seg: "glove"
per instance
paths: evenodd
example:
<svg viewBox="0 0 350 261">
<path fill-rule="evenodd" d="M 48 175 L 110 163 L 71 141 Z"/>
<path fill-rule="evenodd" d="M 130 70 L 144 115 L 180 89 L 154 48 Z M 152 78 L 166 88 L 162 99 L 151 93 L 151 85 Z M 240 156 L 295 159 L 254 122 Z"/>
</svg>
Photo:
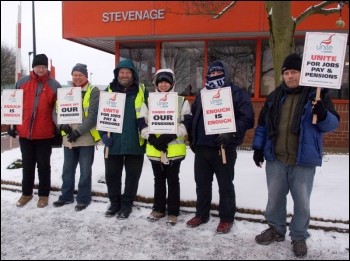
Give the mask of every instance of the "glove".
<svg viewBox="0 0 350 261">
<path fill-rule="evenodd" d="M 72 127 L 68 124 L 63 124 L 60 126 L 60 130 L 64 131 L 67 135 L 72 133 Z"/>
<path fill-rule="evenodd" d="M 77 139 L 81 136 L 77 130 L 74 130 L 72 133 L 67 136 L 69 142 L 71 143 L 76 142 Z"/>
<path fill-rule="evenodd" d="M 157 142 L 158 140 L 158 142 L 159 147 L 163 147 L 161 148 L 167 147 L 168 143 L 169 143 L 177 138 L 177 135 L 175 134 L 163 134 L 159 136 Z"/>
<path fill-rule="evenodd" d="M 102 137 L 102 140 L 106 147 L 111 147 L 113 144 L 113 139 L 106 134 L 105 133 Z"/>
<path fill-rule="evenodd" d="M 63 138 L 59 129 L 57 127 L 55 133 L 55 134 L 53 138 L 52 139 L 52 147 L 55 148 L 60 148 L 62 147 L 63 139 Z"/>
<path fill-rule="evenodd" d="M 14 138 L 16 138 L 17 134 L 16 128 L 14 125 L 12 129 L 11 126 L 9 126 L 7 131 L 8 135 Z"/>
<path fill-rule="evenodd" d="M 149 144 L 154 146 L 155 143 L 157 143 L 157 136 L 156 138 L 155 134 L 149 134 L 148 141 Z"/>
<path fill-rule="evenodd" d="M 320 100 L 318 100 L 314 105 L 312 110 L 313 114 L 316 114 L 317 116 L 318 121 L 321 121 L 325 119 L 327 114 L 327 112 L 322 101 Z"/>
<path fill-rule="evenodd" d="M 216 144 L 221 147 L 222 144 L 224 148 L 227 146 L 230 141 L 232 141 L 233 135 L 233 133 L 222 133 L 224 134 L 219 134 L 217 138 L 215 140 Z"/>
<path fill-rule="evenodd" d="M 264 163 L 264 159 L 263 150 L 261 149 L 256 149 L 255 151 L 254 149 L 253 159 L 256 165 L 256 166 L 261 167 L 262 167 L 263 161 Z"/>
</svg>

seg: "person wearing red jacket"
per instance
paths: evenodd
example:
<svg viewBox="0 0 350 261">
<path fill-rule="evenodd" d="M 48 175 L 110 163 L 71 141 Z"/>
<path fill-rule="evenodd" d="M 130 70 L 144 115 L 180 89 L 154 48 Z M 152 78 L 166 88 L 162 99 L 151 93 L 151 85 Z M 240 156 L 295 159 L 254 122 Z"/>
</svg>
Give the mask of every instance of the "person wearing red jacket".
<svg viewBox="0 0 350 261">
<path fill-rule="evenodd" d="M 48 70 L 48 57 L 44 54 L 39 54 L 34 57 L 32 65 L 33 71 L 28 75 L 21 78 L 16 84 L 16 89 L 23 89 L 23 119 L 21 125 L 16 125 L 15 128 L 9 128 L 8 134 L 13 137 L 19 136 L 19 142 L 22 155 L 23 172 L 22 187 L 22 195 L 16 204 L 18 207 L 22 207 L 28 203 L 33 197 L 33 191 L 35 176 L 35 166 L 37 165 L 39 181 L 39 186 L 38 193 L 39 199 L 37 207 L 42 208 L 48 205 L 48 198 L 51 186 L 51 169 L 50 160 L 52 149 L 52 142 L 57 130 L 55 122 L 55 105 L 57 98 L 57 89 L 62 87 L 55 79 L 50 78 L 50 74 Z"/>
</svg>

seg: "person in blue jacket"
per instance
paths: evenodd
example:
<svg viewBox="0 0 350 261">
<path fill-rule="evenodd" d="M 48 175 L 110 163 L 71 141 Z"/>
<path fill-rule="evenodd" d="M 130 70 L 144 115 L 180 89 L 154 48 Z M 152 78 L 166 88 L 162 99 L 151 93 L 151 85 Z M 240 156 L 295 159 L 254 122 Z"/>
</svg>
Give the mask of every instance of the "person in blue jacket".
<svg viewBox="0 0 350 261">
<path fill-rule="evenodd" d="M 148 92 L 144 85 L 139 83 L 139 77 L 136 68 L 131 60 L 122 60 L 114 70 L 114 79 L 107 88 L 106 91 L 112 92 L 125 93 L 126 95 L 122 133 L 110 133 L 110 136 L 104 131 L 99 132 L 106 147 L 109 147 L 109 151 L 108 156 L 105 160 L 105 173 L 108 196 L 111 204 L 105 214 L 106 217 L 114 217 L 117 213 L 117 219 L 127 219 L 132 211 L 133 202 L 137 193 L 139 181 L 141 175 L 144 159 L 146 141 L 140 136 L 138 121 L 142 104 L 147 102 L 148 96 Z M 125 183 L 123 195 L 121 194 L 122 176 L 124 166 L 125 168 Z"/>
<path fill-rule="evenodd" d="M 254 160 L 255 164 L 260 168 L 266 158 L 266 172 L 268 192 L 268 200 L 265 215 L 269 228 L 254 238 L 256 242 L 263 245 L 267 245 L 275 241 L 285 241 L 287 212 L 286 214 L 287 195 L 290 190 L 294 203 L 294 213 L 289 228 L 295 256 L 300 257 L 307 255 L 306 239 L 310 236 L 307 231 L 310 220 L 310 199 L 316 167 L 322 165 L 322 151 L 323 147 L 322 134 L 336 129 L 339 123 L 339 117 L 330 98 L 325 90 L 321 92 L 321 100 L 315 101 L 315 88 L 299 85 L 302 58 L 298 55 L 293 53 L 285 58 L 282 68 L 283 82 L 268 96 L 259 116 L 258 123 L 253 140 Z M 317 124 L 312 123 L 313 115 L 317 115 Z"/>
<path fill-rule="evenodd" d="M 191 108 L 193 118 L 190 135 L 191 147 L 195 154 L 195 158 L 194 167 L 197 197 L 196 210 L 196 215 L 186 223 L 188 227 L 196 227 L 209 221 L 210 211 L 212 196 L 212 189 L 213 175 L 215 173 L 219 189 L 219 212 L 220 222 L 216 230 L 217 233 L 228 233 L 231 229 L 233 224 L 236 211 L 236 206 L 235 191 L 233 183 L 235 171 L 234 169 L 237 156 L 237 146 L 241 144 L 247 130 L 253 128 L 254 124 L 254 114 L 251 101 L 247 91 L 235 85 L 231 81 L 231 72 L 228 65 L 224 62 L 219 60 L 214 62 L 209 66 L 206 78 L 205 87 L 206 90 L 218 89 L 224 87 L 231 87 L 232 97 L 236 127 L 236 132 L 210 135 L 206 135 L 205 131 L 203 111 L 201 97 L 201 90 L 197 95 L 195 100 Z M 225 149 L 227 163 L 224 164 L 221 153 L 221 146 Z"/>
</svg>

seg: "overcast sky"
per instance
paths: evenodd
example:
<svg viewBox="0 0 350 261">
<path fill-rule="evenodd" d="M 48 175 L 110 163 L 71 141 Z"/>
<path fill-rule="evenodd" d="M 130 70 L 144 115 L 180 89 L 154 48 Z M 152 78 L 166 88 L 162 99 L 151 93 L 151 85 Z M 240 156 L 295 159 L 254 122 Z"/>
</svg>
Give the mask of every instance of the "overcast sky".
<svg viewBox="0 0 350 261">
<path fill-rule="evenodd" d="M 62 5 L 61 1 L 35 1 L 35 21 L 36 43 L 36 50 L 37 54 L 44 53 L 52 60 L 53 64 L 56 68 L 56 78 L 60 83 L 64 85 L 71 80 L 71 69 L 78 62 L 87 64 L 90 81 L 94 84 L 101 85 L 108 85 L 113 78 L 113 70 L 115 67 L 113 55 L 66 40 L 62 38 Z M 18 8 L 20 1 L 1 1 L 1 43 L 6 45 L 15 49 L 16 45 L 16 28 L 18 13 Z M 23 69 L 27 72 L 29 65 L 29 57 L 28 52 L 33 51 L 32 13 L 32 1 L 22 1 L 22 48 L 21 52 Z M 33 57 L 31 54 L 30 69 Z"/>
</svg>

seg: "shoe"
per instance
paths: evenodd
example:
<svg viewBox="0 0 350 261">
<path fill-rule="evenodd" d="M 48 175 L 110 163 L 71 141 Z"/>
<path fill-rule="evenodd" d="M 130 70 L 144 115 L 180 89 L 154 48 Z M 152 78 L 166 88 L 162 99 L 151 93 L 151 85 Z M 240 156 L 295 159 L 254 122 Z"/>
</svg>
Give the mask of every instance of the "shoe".
<svg viewBox="0 0 350 261">
<path fill-rule="evenodd" d="M 307 255 L 307 248 L 306 241 L 304 240 L 292 240 L 293 248 L 294 255 L 297 257 L 303 257 Z"/>
<path fill-rule="evenodd" d="M 48 197 L 44 196 L 39 196 L 39 199 L 37 205 L 38 208 L 43 208 L 47 206 L 48 204 Z"/>
<path fill-rule="evenodd" d="M 196 227 L 200 225 L 208 222 L 209 220 L 209 218 L 205 219 L 204 219 L 199 216 L 195 216 L 195 217 L 191 219 L 186 223 L 188 227 Z"/>
<path fill-rule="evenodd" d="M 285 236 L 280 234 L 276 231 L 274 227 L 270 226 L 272 227 L 270 227 L 262 232 L 261 233 L 261 234 L 256 236 L 255 239 L 255 241 L 259 244 L 263 245 L 267 245 L 275 241 L 278 242 L 284 241 L 285 240 Z"/>
<path fill-rule="evenodd" d="M 22 207 L 28 203 L 33 197 L 32 195 L 28 196 L 24 195 L 22 195 L 20 199 L 17 201 L 16 206 L 18 207 Z"/>
<path fill-rule="evenodd" d="M 85 209 L 88 205 L 80 203 L 79 203 L 75 206 L 75 210 L 77 211 L 81 211 Z"/>
<path fill-rule="evenodd" d="M 117 218 L 118 220 L 122 220 L 127 219 L 132 211 L 132 208 L 131 207 L 127 207 L 127 208 L 120 209 L 117 213 Z"/>
<path fill-rule="evenodd" d="M 170 214 L 167 218 L 166 224 L 169 225 L 175 225 L 177 222 L 177 216 L 171 215 Z"/>
<path fill-rule="evenodd" d="M 164 217 L 165 215 L 165 213 L 161 212 L 160 212 L 153 210 L 149 216 L 146 218 L 150 221 L 154 222 L 159 220 L 159 219 Z"/>
<path fill-rule="evenodd" d="M 225 221 L 220 221 L 220 222 L 216 230 L 217 233 L 221 234 L 225 234 L 229 232 L 230 232 L 231 229 L 233 225 L 233 222 Z"/>
<path fill-rule="evenodd" d="M 59 200 L 55 202 L 53 202 L 53 206 L 56 207 L 61 207 L 67 204 L 72 204 L 73 202 Z"/>
<path fill-rule="evenodd" d="M 116 215 L 116 214 L 119 210 L 118 208 L 110 207 L 109 208 L 105 213 L 105 217 L 112 217 Z"/>
</svg>

